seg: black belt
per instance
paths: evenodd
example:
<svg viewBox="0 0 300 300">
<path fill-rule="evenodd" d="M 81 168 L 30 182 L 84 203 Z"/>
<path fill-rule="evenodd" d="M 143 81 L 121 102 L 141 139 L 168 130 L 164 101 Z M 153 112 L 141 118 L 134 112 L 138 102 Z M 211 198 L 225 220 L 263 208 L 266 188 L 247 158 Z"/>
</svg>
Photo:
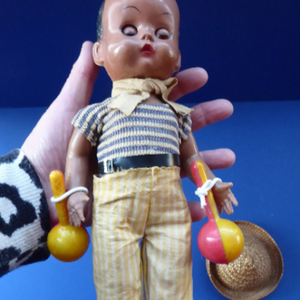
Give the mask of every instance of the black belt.
<svg viewBox="0 0 300 300">
<path fill-rule="evenodd" d="M 124 157 L 113 159 L 109 159 L 102 161 L 98 163 L 98 169 L 99 175 L 109 174 L 115 172 L 124 170 L 141 168 L 162 167 L 176 166 L 180 167 L 180 156 L 177 154 L 157 154 L 155 155 L 144 155 L 138 156 Z"/>
</svg>

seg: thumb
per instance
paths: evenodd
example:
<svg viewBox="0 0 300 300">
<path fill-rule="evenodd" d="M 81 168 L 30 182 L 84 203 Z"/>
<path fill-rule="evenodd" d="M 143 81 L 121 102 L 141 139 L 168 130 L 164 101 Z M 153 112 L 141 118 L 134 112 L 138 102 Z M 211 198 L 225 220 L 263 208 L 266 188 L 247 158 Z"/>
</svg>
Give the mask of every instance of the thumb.
<svg viewBox="0 0 300 300">
<path fill-rule="evenodd" d="M 70 108 L 72 110 L 77 112 L 80 109 L 88 105 L 92 92 L 94 83 L 98 75 L 99 71 L 99 67 L 94 64 L 92 56 L 92 51 L 93 43 L 88 41 L 83 43 L 80 54 L 77 60 L 74 64 L 69 76 L 66 82 L 57 98 L 53 104 L 62 105 L 66 108 Z"/>
<path fill-rule="evenodd" d="M 230 182 L 228 183 L 224 183 L 224 187 L 227 189 L 231 188 L 233 185 L 234 184 Z"/>
</svg>

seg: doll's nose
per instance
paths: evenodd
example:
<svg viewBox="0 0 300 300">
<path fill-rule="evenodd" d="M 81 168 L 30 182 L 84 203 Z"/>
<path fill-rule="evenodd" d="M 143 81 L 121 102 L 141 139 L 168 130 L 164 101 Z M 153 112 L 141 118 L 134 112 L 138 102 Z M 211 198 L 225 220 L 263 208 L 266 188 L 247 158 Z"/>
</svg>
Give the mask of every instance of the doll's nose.
<svg viewBox="0 0 300 300">
<path fill-rule="evenodd" d="M 141 35 L 141 39 L 143 40 L 147 40 L 153 42 L 154 40 L 153 36 L 150 31 L 146 30 L 142 32 Z"/>
</svg>

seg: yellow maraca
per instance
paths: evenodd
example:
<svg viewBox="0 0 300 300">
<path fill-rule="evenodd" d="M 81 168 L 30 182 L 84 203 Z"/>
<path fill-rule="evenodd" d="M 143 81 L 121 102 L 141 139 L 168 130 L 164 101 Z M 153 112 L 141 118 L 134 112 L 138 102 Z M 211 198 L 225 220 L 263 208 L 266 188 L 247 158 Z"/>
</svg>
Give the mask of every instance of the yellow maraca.
<svg viewBox="0 0 300 300">
<path fill-rule="evenodd" d="M 70 226 L 67 208 L 67 197 L 61 201 L 56 202 L 56 207 L 58 215 L 59 224 L 52 228 L 52 229 L 48 235 L 47 241 L 49 250 L 52 255 L 59 260 L 66 262 L 71 262 L 76 260 L 82 257 L 86 251 L 88 247 L 89 243 L 89 235 L 84 227 L 78 227 Z M 49 177 L 53 194 L 54 200 L 65 194 L 65 190 L 64 177 L 62 172 L 55 170 L 50 173 Z"/>
</svg>

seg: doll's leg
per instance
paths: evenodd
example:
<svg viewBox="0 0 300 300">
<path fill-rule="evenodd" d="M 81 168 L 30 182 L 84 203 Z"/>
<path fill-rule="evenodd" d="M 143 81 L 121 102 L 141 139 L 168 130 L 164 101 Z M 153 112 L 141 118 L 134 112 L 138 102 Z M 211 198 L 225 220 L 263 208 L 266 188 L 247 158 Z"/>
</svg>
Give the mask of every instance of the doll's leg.
<svg viewBox="0 0 300 300">
<path fill-rule="evenodd" d="M 191 235 L 191 218 L 186 199 L 182 191 L 181 182 L 179 174 L 179 168 L 155 169 L 155 173 L 156 182 L 154 182 L 151 200 L 151 209 L 148 217 L 142 249 L 144 269 L 145 293 L 147 300 L 162 300 L 166 299 L 179 300 L 193 300 L 192 278 Z"/>
<path fill-rule="evenodd" d="M 94 179 L 94 196 L 93 219 L 92 231 L 93 251 L 94 281 L 98 300 L 138 300 L 142 299 L 142 291 L 141 268 L 139 241 L 143 235 L 148 212 L 147 203 L 149 203 L 148 196 L 144 193 L 140 187 L 149 185 L 148 179 L 140 175 L 138 170 L 131 170 L 107 175 L 100 179 L 96 177 Z"/>
</svg>

